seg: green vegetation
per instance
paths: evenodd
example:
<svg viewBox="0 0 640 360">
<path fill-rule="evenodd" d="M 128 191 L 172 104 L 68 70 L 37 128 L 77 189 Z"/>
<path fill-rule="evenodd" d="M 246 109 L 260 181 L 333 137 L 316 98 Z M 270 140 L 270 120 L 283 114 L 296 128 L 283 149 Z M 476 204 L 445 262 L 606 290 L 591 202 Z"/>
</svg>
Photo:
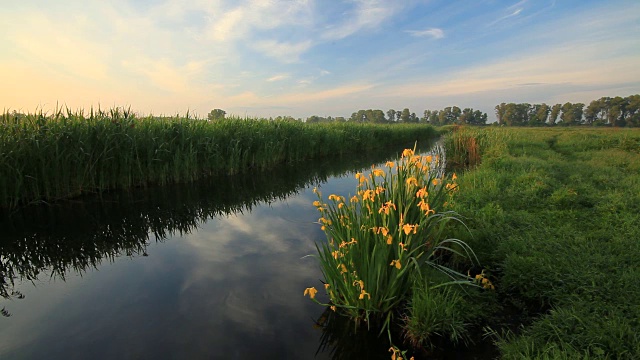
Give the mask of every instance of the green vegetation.
<svg viewBox="0 0 640 360">
<path fill-rule="evenodd" d="M 257 120 L 224 117 L 223 110 L 209 114 L 220 120 L 210 121 L 185 117 L 165 118 L 138 118 L 128 110 L 116 108 L 107 111 L 92 111 L 88 114 L 57 111 L 54 115 L 5 113 L 0 120 L 0 207 L 9 207 L 40 200 L 49 201 L 107 189 L 190 181 L 206 176 L 267 169 L 279 164 L 353 152 L 365 152 L 394 145 L 401 145 L 436 137 L 438 133 L 434 128 L 423 125 L 402 126 L 344 123 L 320 124 L 306 124 L 298 122 Z"/>
<path fill-rule="evenodd" d="M 407 148 L 398 162 L 387 162 L 384 168 L 373 168 L 368 174 L 356 173 L 359 184 L 355 195 L 348 199 L 336 194 L 329 195 L 325 203 L 320 191 L 315 189 L 319 199 L 313 203 L 323 216 L 318 220 L 327 236 L 327 241 L 318 246 L 318 255 L 329 302 L 323 303 L 316 298 L 317 289 L 311 287 L 304 290 L 305 295 L 360 324 L 388 331 L 391 340 L 390 328 L 406 315 L 404 309 L 409 303 L 407 312 L 412 316 L 405 324 L 406 337 L 416 345 L 429 345 L 429 336 L 435 334 L 455 340 L 462 339 L 468 329 L 463 316 L 458 316 L 460 308 L 457 301 L 462 295 L 447 289 L 444 285 L 462 284 L 473 285 L 472 278 L 446 265 L 451 256 L 464 258 L 470 263 L 476 263 L 473 251 L 462 241 L 448 237 L 449 223 L 459 221 L 455 212 L 451 210 L 453 195 L 458 189 L 455 174 L 450 178 L 445 177 L 439 169 L 439 157 L 430 155 L 420 156 Z M 486 288 L 494 287 L 489 280 L 480 275 L 475 278 Z M 393 354 L 400 356 L 399 348 L 392 346 Z"/>
<path fill-rule="evenodd" d="M 474 250 L 495 285 L 498 304 L 485 304 L 494 314 L 485 318 L 488 332 L 493 333 L 503 359 L 560 359 L 589 358 L 640 359 L 640 204 L 640 132 L 632 129 L 547 128 L 461 128 L 447 136 L 447 154 L 459 164 L 471 164 L 468 153 L 480 154 L 480 164 L 466 172 L 459 179 L 460 190 L 454 207 L 463 217 L 473 236 L 468 236 L 466 228 L 459 234 Z M 477 148 L 473 151 L 461 152 L 462 145 L 471 143 Z"/>
</svg>

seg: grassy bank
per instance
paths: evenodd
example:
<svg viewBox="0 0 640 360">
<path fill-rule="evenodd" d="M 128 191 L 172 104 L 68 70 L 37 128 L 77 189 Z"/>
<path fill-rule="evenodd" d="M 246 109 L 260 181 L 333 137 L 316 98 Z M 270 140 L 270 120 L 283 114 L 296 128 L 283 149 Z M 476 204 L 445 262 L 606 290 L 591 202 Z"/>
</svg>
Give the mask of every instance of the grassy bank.
<svg viewBox="0 0 640 360">
<path fill-rule="evenodd" d="M 437 137 L 437 131 L 432 127 L 419 125 L 407 126 L 355 124 L 350 123 L 313 124 L 232 118 L 213 122 L 183 117 L 169 118 L 137 118 L 129 112 L 116 108 L 109 111 L 62 113 L 46 116 L 39 114 L 20 116 L 5 113 L 0 120 L 0 207 L 11 207 L 38 200 L 47 201 L 74 196 L 87 192 L 144 185 L 191 181 L 205 176 L 268 169 L 277 164 L 351 152 L 360 152 Z"/>
<path fill-rule="evenodd" d="M 459 177 L 460 192 L 454 209 L 464 216 L 473 236 L 459 234 L 475 251 L 483 265 L 489 268 L 501 306 L 492 306 L 494 316 L 486 320 L 492 329 L 502 356 L 507 359 L 587 358 L 640 359 L 640 178 L 640 131 L 624 129 L 522 129 L 470 128 L 451 133 L 447 139 L 448 156 L 459 164 L 474 164 L 468 154 L 480 154 L 479 164 Z M 475 150 L 465 149 L 464 144 L 474 144 Z"/>
</svg>

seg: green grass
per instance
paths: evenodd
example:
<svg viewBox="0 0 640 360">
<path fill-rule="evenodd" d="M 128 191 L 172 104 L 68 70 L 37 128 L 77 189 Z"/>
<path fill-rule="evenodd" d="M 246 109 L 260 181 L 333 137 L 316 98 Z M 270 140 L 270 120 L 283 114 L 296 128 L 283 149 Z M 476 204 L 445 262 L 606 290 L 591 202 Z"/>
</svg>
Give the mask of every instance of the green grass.
<svg viewBox="0 0 640 360">
<path fill-rule="evenodd" d="M 483 265 L 490 268 L 500 301 L 508 314 L 496 310 L 495 318 L 487 321 L 494 330 L 512 328 L 511 335 L 499 337 L 498 345 L 504 358 L 513 359 L 528 358 L 595 358 L 630 359 L 640 358 L 640 275 L 640 141 L 640 131 L 624 129 L 465 129 L 466 135 L 493 138 L 478 150 L 483 154 L 479 165 L 460 176 L 460 191 L 455 209 L 464 217 L 474 237 L 464 238 L 474 249 Z M 449 137 L 459 136 L 453 132 Z"/>
<path fill-rule="evenodd" d="M 342 123 L 323 124 L 231 118 L 214 122 L 186 117 L 164 118 L 138 118 L 126 110 L 115 108 L 107 111 L 75 112 L 58 112 L 52 115 L 34 114 L 23 116 L 6 113 L 0 118 L 0 207 L 12 207 L 35 201 L 49 201 L 76 196 L 88 192 L 145 185 L 192 181 L 205 176 L 265 170 L 283 163 L 291 163 L 338 154 L 368 151 L 394 145 L 399 145 L 437 137 L 438 133 L 433 127 L 421 125 L 404 126 Z"/>
</svg>

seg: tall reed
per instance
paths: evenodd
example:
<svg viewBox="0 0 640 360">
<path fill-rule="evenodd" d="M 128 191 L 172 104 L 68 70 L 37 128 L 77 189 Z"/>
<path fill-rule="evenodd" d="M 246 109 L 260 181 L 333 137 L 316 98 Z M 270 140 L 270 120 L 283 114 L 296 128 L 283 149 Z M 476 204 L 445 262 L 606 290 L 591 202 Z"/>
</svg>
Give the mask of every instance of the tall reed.
<svg viewBox="0 0 640 360">
<path fill-rule="evenodd" d="M 126 109 L 114 108 L 109 110 L 71 111 L 57 111 L 50 116 L 42 113 L 25 115 L 6 113 L 0 118 L 0 207 L 12 207 L 34 201 L 49 201 L 107 189 L 190 181 L 213 174 L 228 174 L 267 169 L 278 164 L 358 151 L 367 151 L 379 148 L 433 138 L 439 135 L 433 127 L 421 125 L 403 126 L 343 123 L 321 124 L 306 124 L 298 122 L 257 120 L 234 117 L 214 122 L 186 117 L 159 118 L 150 117 L 139 118 Z"/>
</svg>

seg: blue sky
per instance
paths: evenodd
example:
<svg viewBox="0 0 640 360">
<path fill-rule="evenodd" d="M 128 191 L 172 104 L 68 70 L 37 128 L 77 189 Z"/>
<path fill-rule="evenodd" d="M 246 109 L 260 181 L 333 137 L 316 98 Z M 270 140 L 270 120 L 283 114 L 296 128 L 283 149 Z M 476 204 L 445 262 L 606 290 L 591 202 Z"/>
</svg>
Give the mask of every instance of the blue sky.
<svg viewBox="0 0 640 360">
<path fill-rule="evenodd" d="M 188 110 L 202 116 L 215 107 L 241 116 L 348 116 L 359 109 L 401 109 L 406 107 L 420 115 L 425 110 L 454 105 L 479 109 L 493 117 L 493 107 L 500 102 L 559 103 L 588 101 L 605 96 L 624 96 L 640 93 L 640 1 L 492 1 L 260 0 L 183 0 L 45 1 L 27 0 L 4 3 L 0 21 L 5 25 L 0 32 L 0 76 L 5 84 L 0 91 L 0 107 L 25 111 L 54 109 L 57 103 L 76 108 L 128 106 L 142 114 L 183 114 Z"/>
</svg>

